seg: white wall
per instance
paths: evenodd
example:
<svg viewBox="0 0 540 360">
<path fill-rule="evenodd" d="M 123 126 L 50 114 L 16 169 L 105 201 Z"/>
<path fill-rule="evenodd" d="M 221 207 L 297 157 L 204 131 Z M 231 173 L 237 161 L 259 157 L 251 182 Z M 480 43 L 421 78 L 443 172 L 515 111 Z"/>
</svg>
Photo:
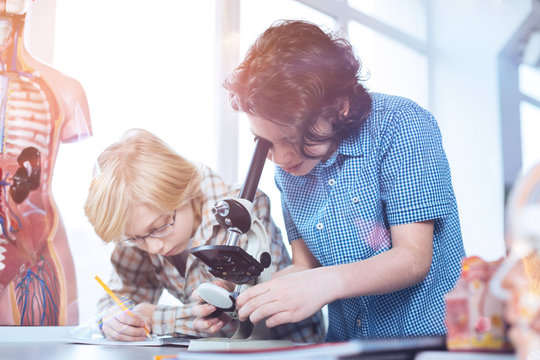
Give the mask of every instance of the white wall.
<svg viewBox="0 0 540 360">
<path fill-rule="evenodd" d="M 432 97 L 433 101 L 431 109 L 439 121 L 452 171 L 453 181 L 458 203 L 464 241 L 468 255 L 479 255 L 487 259 L 494 259 L 504 255 L 503 228 L 503 208 L 504 198 L 501 144 L 499 113 L 497 69 L 497 54 L 531 9 L 531 0 L 437 0 L 431 2 L 432 10 L 431 22 L 434 60 Z"/>
</svg>

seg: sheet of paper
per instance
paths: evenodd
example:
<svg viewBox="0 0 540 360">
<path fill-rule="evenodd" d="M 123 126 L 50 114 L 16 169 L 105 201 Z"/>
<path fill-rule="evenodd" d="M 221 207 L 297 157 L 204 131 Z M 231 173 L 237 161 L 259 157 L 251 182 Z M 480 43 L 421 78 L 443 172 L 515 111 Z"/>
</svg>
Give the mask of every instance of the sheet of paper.
<svg viewBox="0 0 540 360">
<path fill-rule="evenodd" d="M 121 341 L 117 341 L 109 340 L 104 337 L 100 335 L 98 336 L 86 337 L 82 337 L 68 336 L 61 339 L 66 342 L 73 343 L 85 344 L 102 345 L 107 345 L 130 346 L 162 346 L 162 342 L 160 340 L 156 335 L 152 335 L 152 339 L 147 339 L 144 341 L 127 342 Z"/>
<path fill-rule="evenodd" d="M 129 346 L 162 346 L 166 345 L 183 346 L 188 346 L 190 338 L 186 337 L 156 336 L 152 333 L 152 339 L 147 339 L 143 341 L 128 342 L 122 341 L 115 341 L 107 339 L 100 332 L 90 328 L 83 328 L 79 327 L 73 331 L 67 336 L 63 337 L 62 341 L 70 343 L 102 345 Z"/>
</svg>

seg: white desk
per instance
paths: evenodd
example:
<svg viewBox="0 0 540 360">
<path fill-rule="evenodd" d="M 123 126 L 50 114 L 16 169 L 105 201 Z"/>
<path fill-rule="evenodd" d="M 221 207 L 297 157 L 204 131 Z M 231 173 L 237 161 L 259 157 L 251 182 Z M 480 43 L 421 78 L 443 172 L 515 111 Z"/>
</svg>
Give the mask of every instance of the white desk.
<svg viewBox="0 0 540 360">
<path fill-rule="evenodd" d="M 513 354 L 501 354 L 485 353 L 463 352 L 434 351 L 424 351 L 426 352 L 421 352 L 416 355 L 415 360 L 516 360 L 516 356 Z"/>
<path fill-rule="evenodd" d="M 153 360 L 155 355 L 167 355 L 176 354 L 183 351 L 187 351 L 187 347 L 170 346 L 156 347 L 89 345 L 65 343 L 61 341 L 62 337 L 67 336 L 74 327 L 40 327 L 0 326 L 0 360 L 52 360 L 65 359 L 88 360 L 92 359 L 103 360 Z M 422 351 L 415 356 L 413 360 L 516 360 L 515 356 L 511 354 L 472 353 L 462 352 L 429 351 Z M 378 354 L 374 356 L 363 354 L 357 357 L 353 356 L 346 359 L 389 359 L 410 360 L 412 355 L 405 354 Z"/>
<path fill-rule="evenodd" d="M 61 341 L 62 337 L 67 336 L 74 327 L 40 327 L 0 326 L 0 360 L 57 360 L 61 359 L 88 360 L 153 360 L 155 355 L 164 355 L 175 354 L 181 351 L 187 351 L 187 348 L 175 346 L 149 347 L 115 346 L 87 345 L 66 343 Z"/>
</svg>

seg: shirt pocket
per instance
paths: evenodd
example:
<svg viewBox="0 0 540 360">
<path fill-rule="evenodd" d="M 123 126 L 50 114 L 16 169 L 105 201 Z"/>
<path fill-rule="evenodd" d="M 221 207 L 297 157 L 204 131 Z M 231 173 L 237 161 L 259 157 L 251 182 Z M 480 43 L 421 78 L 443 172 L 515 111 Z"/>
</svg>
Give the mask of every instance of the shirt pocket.
<svg viewBox="0 0 540 360">
<path fill-rule="evenodd" d="M 348 216 L 352 232 L 356 234 L 359 242 L 359 249 L 361 249 L 361 258 L 365 259 L 387 250 L 391 247 L 391 241 L 389 228 L 386 219 L 384 204 L 381 198 L 379 188 L 376 182 L 368 182 L 356 181 L 347 189 L 348 205 Z"/>
</svg>

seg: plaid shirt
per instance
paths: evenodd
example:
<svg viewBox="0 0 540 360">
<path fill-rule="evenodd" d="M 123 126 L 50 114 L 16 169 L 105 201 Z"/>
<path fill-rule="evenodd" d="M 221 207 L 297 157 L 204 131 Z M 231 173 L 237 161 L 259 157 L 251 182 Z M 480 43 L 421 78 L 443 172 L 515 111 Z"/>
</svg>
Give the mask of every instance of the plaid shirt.
<svg viewBox="0 0 540 360">
<path fill-rule="evenodd" d="M 179 306 L 167 306 L 158 304 L 152 320 L 152 332 L 158 335 L 169 335 L 178 334 L 202 337 L 208 335 L 197 331 L 193 327 L 192 307 L 197 304 L 190 297 L 192 293 L 199 285 L 216 279 L 208 270 L 207 266 L 191 254 L 187 257 L 185 277 L 182 276 L 172 262 L 158 254 L 150 254 L 135 247 L 126 247 L 117 245 L 113 251 L 111 258 L 114 271 L 108 285 L 117 295 L 130 299 L 136 304 L 144 302 L 157 304 L 164 288 L 183 304 Z M 202 209 L 202 220 L 192 239 L 192 247 L 207 245 L 224 245 L 227 239 L 227 231 L 218 224 L 211 210 L 216 201 L 226 198 L 236 198 L 241 187 L 228 185 L 214 172 L 206 166 L 201 166 L 202 179 L 201 188 L 204 197 Z M 290 265 L 291 261 L 283 242 L 281 232 L 270 217 L 270 199 L 259 190 L 254 201 L 253 215 L 261 221 L 271 241 L 270 252 L 272 259 L 271 270 L 276 271 Z M 319 342 L 323 339 L 320 313 L 299 323 L 282 325 L 270 330 L 273 338 L 288 338 L 296 342 Z M 234 321 L 222 328 L 218 335 L 229 338 L 235 331 L 238 322 Z M 105 296 L 98 302 L 98 309 L 102 311 L 114 305 L 109 296 Z M 238 245 L 245 249 L 247 244 L 244 235 Z"/>
<path fill-rule="evenodd" d="M 276 168 L 276 183 L 281 192 L 286 226 L 289 240 L 302 239 L 322 266 L 352 263 L 373 257 L 392 248 L 390 226 L 434 219 L 433 256 L 430 271 L 423 281 L 410 287 L 388 294 L 341 299 L 328 304 L 329 323 L 327 341 L 340 341 L 361 338 L 444 334 L 446 330 L 444 322 L 445 311 L 444 296 L 454 285 L 459 277 L 464 250 L 461 235 L 457 205 L 452 187 L 449 167 L 442 145 L 441 135 L 436 121 L 431 114 L 410 100 L 381 94 L 372 94 L 372 111 L 358 132 L 343 140 L 334 155 L 324 163 L 319 163 L 310 173 L 303 176 L 295 176 Z"/>
</svg>

